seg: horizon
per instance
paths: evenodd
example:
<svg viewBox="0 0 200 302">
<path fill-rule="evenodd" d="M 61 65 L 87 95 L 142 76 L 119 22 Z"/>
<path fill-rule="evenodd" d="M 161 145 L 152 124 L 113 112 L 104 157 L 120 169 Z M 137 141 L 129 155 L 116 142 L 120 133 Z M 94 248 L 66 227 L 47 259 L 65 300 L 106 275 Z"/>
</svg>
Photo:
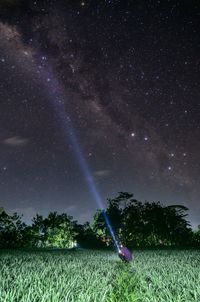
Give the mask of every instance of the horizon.
<svg viewBox="0 0 200 302">
<path fill-rule="evenodd" d="M 69 209 L 65 210 L 63 208 L 63 211 L 58 209 L 59 210 L 53 209 L 53 208 L 48 211 L 50 212 L 43 213 L 35 211 L 35 213 L 33 213 L 33 209 L 32 208 L 26 209 L 30 211 L 30 215 L 28 212 L 25 214 L 21 212 L 20 213 L 16 207 L 16 210 L 10 210 L 3 207 L 6 213 L 11 214 L 15 213 L 15 212 L 22 217 L 22 221 L 26 223 L 27 225 L 31 225 L 32 224 L 32 220 L 37 214 L 43 216 L 43 218 L 47 218 L 49 213 L 52 212 L 56 212 L 59 214 L 66 213 L 67 215 L 72 217 L 73 221 L 77 221 L 78 224 L 82 224 L 82 225 L 87 222 L 91 223 L 92 222 L 95 211 L 89 217 L 88 215 L 88 219 L 83 220 L 85 219 L 80 220 L 73 211 L 73 209 L 70 210 L 72 210 L 71 213 Z M 190 210 L 188 207 L 188 211 L 186 211 L 187 216 L 186 216 L 185 220 L 188 221 L 193 231 L 195 231 L 198 229 L 198 225 L 200 225 L 198 222 L 194 223 L 190 220 Z M 156 201 L 142 200 L 144 201 L 139 200 L 133 196 L 134 199 L 136 199 L 144 204 L 146 202 L 152 203 L 153 202 L 159 202 L 162 206 L 166 207 L 164 206 L 176 205 L 174 204 L 170 204 L 164 203 L 160 201 Z M 100 210 L 101 209 L 96 208 L 96 210 Z"/>
</svg>

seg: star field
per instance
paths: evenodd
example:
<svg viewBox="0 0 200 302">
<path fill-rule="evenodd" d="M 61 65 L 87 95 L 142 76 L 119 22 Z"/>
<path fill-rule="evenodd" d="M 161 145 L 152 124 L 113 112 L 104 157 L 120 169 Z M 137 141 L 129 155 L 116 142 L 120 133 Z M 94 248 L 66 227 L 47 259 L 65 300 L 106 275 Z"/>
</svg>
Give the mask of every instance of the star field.
<svg viewBox="0 0 200 302">
<path fill-rule="evenodd" d="M 88 189 L 73 150 L 73 146 L 62 131 L 62 126 L 52 103 L 65 108 L 65 118 L 73 125 L 84 156 L 87 161 L 97 187 L 103 198 L 114 197 L 118 191 L 131 191 L 137 199 L 152 201 L 160 201 L 167 204 L 185 204 L 190 210 L 190 221 L 194 227 L 200 222 L 199 188 L 200 164 L 200 142 L 199 138 L 200 128 L 200 88 L 199 56 L 200 50 L 199 23 L 200 7 L 197 1 L 96 1 L 29 1 L 2 1 L 0 5 L 0 154 L 0 198 L 2 206 L 11 211 L 23 212 L 27 221 L 37 212 L 46 215 L 50 210 L 65 211 L 81 222 L 89 220 L 97 207 Z"/>
</svg>

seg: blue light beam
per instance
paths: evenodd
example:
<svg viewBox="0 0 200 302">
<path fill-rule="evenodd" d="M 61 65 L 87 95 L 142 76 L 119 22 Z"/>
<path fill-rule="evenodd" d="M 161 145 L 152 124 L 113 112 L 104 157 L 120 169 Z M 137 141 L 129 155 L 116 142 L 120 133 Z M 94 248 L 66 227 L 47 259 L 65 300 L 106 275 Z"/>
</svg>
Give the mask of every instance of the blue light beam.
<svg viewBox="0 0 200 302">
<path fill-rule="evenodd" d="M 56 115 L 57 119 L 65 137 L 66 142 L 70 141 L 77 159 L 79 163 L 81 170 L 87 182 L 90 191 L 96 203 L 100 209 L 102 213 L 107 226 L 109 232 L 117 249 L 119 250 L 119 246 L 117 240 L 110 222 L 105 210 L 102 199 L 97 189 L 95 184 L 87 162 L 83 155 L 80 145 L 69 115 L 66 112 L 66 105 L 64 101 L 63 102 L 64 91 L 57 80 L 52 76 L 53 73 L 48 72 L 44 65 L 40 70 L 39 74 L 45 83 L 50 97 L 51 104 Z"/>
</svg>

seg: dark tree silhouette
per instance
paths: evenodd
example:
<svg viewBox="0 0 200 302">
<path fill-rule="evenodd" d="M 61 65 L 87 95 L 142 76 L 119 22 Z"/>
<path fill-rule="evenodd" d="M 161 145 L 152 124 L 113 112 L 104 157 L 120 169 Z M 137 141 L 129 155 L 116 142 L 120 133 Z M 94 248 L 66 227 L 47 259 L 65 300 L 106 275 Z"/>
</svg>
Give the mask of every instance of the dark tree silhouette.
<svg viewBox="0 0 200 302">
<path fill-rule="evenodd" d="M 191 244 L 192 232 L 190 225 L 185 219 L 188 209 L 182 205 L 164 206 L 159 202 L 147 202 L 143 203 L 133 198 L 133 194 L 125 192 L 119 192 L 118 196 L 113 199 L 108 199 L 108 207 L 106 212 L 110 221 L 117 238 L 128 246 L 132 247 L 133 246 L 179 246 Z M 99 237 L 101 237 L 102 241 L 110 243 L 111 239 L 102 213 L 99 209 L 94 216 L 93 229 Z"/>
<path fill-rule="evenodd" d="M 193 234 L 193 241 L 192 241 L 194 246 L 196 247 L 200 247 L 200 226 L 199 224 L 197 229 Z"/>
<path fill-rule="evenodd" d="M 89 222 L 84 223 L 86 224 L 81 225 L 77 224 L 76 227 L 77 234 L 75 238 L 77 241 L 79 247 L 86 248 L 100 248 L 105 247 L 104 241 L 100 240 L 100 237 L 96 235 Z"/>
<path fill-rule="evenodd" d="M 21 216 L 20 216 L 16 213 L 15 213 L 11 215 L 7 214 L 3 209 L 0 213 L 0 247 L 3 248 L 10 248 L 23 246 L 23 236 L 26 225 L 21 220 Z"/>
<path fill-rule="evenodd" d="M 91 223 L 88 222 L 83 225 L 78 224 L 73 218 L 65 213 L 59 214 L 56 212 L 50 212 L 47 218 L 37 214 L 32 221 L 32 225 L 28 226 L 23 223 L 20 216 L 16 213 L 9 215 L 0 207 L 0 248 L 19 247 L 37 247 L 48 248 L 55 247 L 66 248 L 73 247 L 76 240 L 80 246 L 90 248 L 96 248 L 109 246 L 113 246 L 113 241 L 108 227 L 105 220 L 105 214 L 106 214 L 118 241 L 123 243 L 130 248 L 137 247 L 168 246 L 191 246 L 200 247 L 200 225 L 197 232 L 193 232 L 189 223 L 186 219 L 188 208 L 182 205 L 177 205 L 165 206 L 158 202 L 147 202 L 142 203 L 134 198 L 132 193 L 124 192 L 119 192 L 116 198 L 106 200 L 108 201 L 106 211 L 97 210 Z"/>
</svg>

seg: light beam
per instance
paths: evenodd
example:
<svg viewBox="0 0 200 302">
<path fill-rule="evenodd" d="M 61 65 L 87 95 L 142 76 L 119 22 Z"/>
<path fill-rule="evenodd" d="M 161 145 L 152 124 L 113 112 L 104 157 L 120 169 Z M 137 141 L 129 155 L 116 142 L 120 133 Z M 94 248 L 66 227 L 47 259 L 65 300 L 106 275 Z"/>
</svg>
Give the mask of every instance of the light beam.
<svg viewBox="0 0 200 302">
<path fill-rule="evenodd" d="M 48 71 L 47 67 L 43 65 L 40 65 L 39 73 L 42 80 L 44 82 L 48 92 L 50 101 L 64 135 L 66 144 L 69 140 L 73 148 L 75 154 L 80 166 L 80 168 L 87 182 L 90 191 L 96 203 L 102 212 L 105 221 L 109 232 L 117 249 L 119 250 L 119 246 L 117 240 L 110 222 L 108 217 L 105 211 L 105 207 L 103 203 L 102 199 L 95 185 L 94 180 L 90 171 L 89 166 L 84 157 L 76 134 L 71 119 L 69 115 L 66 111 L 66 105 L 63 100 L 65 95 L 63 89 L 60 85 L 57 79 L 53 76 L 53 72 Z"/>
</svg>

